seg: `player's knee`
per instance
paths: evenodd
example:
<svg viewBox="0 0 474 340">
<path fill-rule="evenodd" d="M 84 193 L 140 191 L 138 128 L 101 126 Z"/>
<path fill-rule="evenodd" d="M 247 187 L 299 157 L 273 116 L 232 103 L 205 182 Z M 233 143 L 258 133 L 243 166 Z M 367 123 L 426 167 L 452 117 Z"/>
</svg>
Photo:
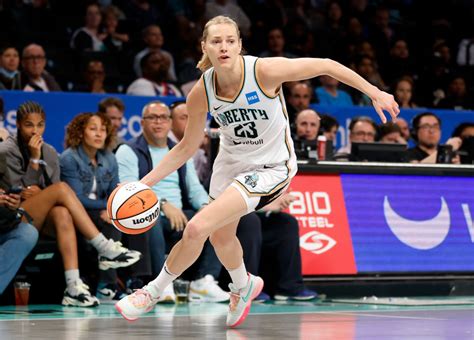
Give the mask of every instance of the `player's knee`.
<svg viewBox="0 0 474 340">
<path fill-rule="evenodd" d="M 197 241 L 204 243 L 204 242 L 208 236 L 206 232 L 205 233 L 204 225 L 192 219 L 188 223 L 184 231 L 183 235 L 183 239 L 196 242 Z"/>
</svg>

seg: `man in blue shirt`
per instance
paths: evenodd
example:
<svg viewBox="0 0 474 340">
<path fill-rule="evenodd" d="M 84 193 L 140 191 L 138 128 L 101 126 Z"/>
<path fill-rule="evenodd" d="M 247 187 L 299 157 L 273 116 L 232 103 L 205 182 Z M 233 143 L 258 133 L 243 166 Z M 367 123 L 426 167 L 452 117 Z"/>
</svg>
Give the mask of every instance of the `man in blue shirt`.
<svg viewBox="0 0 474 340">
<path fill-rule="evenodd" d="M 151 261 L 153 275 L 158 275 L 165 261 L 165 255 L 180 238 L 188 220 L 200 209 L 208 203 L 208 194 L 200 183 L 195 170 L 192 159 L 182 167 L 155 185 L 152 189 L 160 199 L 161 216 L 156 226 L 146 233 Z M 167 137 L 171 127 L 171 115 L 168 106 L 159 101 L 152 101 L 143 108 L 141 124 L 143 130 L 142 134 L 118 148 L 116 155 L 119 167 L 119 174 L 120 182 L 136 181 L 140 179 L 156 166 L 175 144 Z M 194 301 L 200 301 L 219 302 L 229 300 L 229 294 L 220 289 L 214 278 L 218 277 L 221 269 L 221 265 L 211 245 L 207 242 L 195 269 L 194 280 L 191 284 L 189 298 Z M 160 297 L 161 301 L 175 300 L 171 284 Z M 142 252 L 146 257 L 147 252 Z"/>
</svg>

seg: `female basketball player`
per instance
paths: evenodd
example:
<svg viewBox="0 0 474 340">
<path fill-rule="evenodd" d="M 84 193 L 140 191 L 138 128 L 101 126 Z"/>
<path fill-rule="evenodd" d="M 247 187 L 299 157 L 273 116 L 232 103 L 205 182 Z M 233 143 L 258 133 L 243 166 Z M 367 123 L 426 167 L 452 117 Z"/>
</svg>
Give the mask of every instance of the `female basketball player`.
<svg viewBox="0 0 474 340">
<path fill-rule="evenodd" d="M 219 16 L 210 20 L 205 26 L 201 43 L 203 56 L 198 66 L 204 73 L 187 98 L 189 120 L 182 141 L 165 156 L 158 166 L 141 180 L 150 187 L 177 169 L 195 153 L 200 143 L 209 111 L 220 125 L 221 134 L 220 151 L 215 161 L 210 187 L 211 203 L 194 216 L 187 224 L 182 240 L 173 248 L 159 276 L 142 289 L 118 302 L 116 307 L 126 319 L 133 320 L 152 309 L 163 289 L 193 263 L 199 255 L 205 241 L 209 237 L 220 260 L 231 276 L 231 300 L 226 325 L 233 327 L 243 322 L 249 311 L 251 302 L 262 290 L 263 280 L 246 272 L 242 257 L 242 248 L 236 236 L 236 227 L 240 218 L 251 211 L 258 210 L 281 195 L 287 188 L 297 169 L 281 86 L 283 82 L 302 80 L 326 74 L 360 90 L 371 98 L 375 109 L 385 123 L 384 109 L 394 118 L 399 114 L 398 106 L 391 95 L 381 91 L 349 69 L 334 61 L 327 59 L 303 58 L 299 59 L 243 57 L 239 30 L 235 22 L 227 17 Z"/>
</svg>

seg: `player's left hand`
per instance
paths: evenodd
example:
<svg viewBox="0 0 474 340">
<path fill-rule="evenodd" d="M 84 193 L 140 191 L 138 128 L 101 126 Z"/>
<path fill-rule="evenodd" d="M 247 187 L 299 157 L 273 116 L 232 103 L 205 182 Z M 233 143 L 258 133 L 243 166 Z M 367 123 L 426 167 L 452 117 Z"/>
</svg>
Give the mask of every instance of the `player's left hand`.
<svg viewBox="0 0 474 340">
<path fill-rule="evenodd" d="M 387 123 L 387 119 L 383 111 L 387 111 L 391 116 L 393 121 L 396 121 L 396 118 L 400 112 L 399 106 L 392 95 L 383 91 L 379 91 L 372 99 L 372 103 L 376 111 L 380 117 L 383 123 Z"/>
</svg>

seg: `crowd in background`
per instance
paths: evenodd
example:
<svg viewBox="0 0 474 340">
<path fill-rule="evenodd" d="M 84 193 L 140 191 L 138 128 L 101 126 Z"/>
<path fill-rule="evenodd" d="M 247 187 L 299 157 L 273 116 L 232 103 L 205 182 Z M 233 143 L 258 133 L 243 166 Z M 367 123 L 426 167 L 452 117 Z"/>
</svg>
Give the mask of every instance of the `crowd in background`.
<svg viewBox="0 0 474 340">
<path fill-rule="evenodd" d="M 201 73 L 195 67 L 201 54 L 199 41 L 204 23 L 210 18 L 219 14 L 230 15 L 239 24 L 245 49 L 249 54 L 263 56 L 310 57 L 332 58 L 350 67 L 379 88 L 398 94 L 397 99 L 401 107 L 435 107 L 455 109 L 474 109 L 471 78 L 474 61 L 474 45 L 473 14 L 469 2 L 456 0 L 430 3 L 428 12 L 423 2 L 400 0 L 381 1 L 371 0 L 301 0 L 297 1 L 271 0 L 238 1 L 234 0 L 194 0 L 190 1 L 142 0 L 61 1 L 49 0 L 3 0 L 0 6 L 0 37 L 2 52 L 0 75 L 0 87 L 29 91 L 80 91 L 102 93 L 124 93 L 144 95 L 185 95 Z M 312 102 L 326 102 L 332 99 L 316 89 L 321 86 L 334 91 L 335 84 L 329 78 L 313 80 Z M 340 95 L 334 104 L 347 104 L 366 105 L 368 98 L 341 86 L 349 93 Z"/>
</svg>

